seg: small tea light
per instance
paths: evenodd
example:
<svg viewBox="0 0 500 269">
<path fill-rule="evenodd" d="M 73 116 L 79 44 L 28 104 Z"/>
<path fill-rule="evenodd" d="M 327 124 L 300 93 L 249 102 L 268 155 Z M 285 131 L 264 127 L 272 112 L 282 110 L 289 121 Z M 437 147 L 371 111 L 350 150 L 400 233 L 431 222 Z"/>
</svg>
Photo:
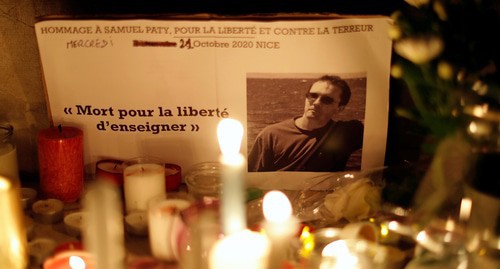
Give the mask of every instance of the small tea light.
<svg viewBox="0 0 500 269">
<path fill-rule="evenodd" d="M 24 210 L 31 208 L 31 207 L 35 200 L 37 196 L 37 192 L 35 189 L 29 188 L 21 188 L 21 197 L 22 205 Z"/>
<path fill-rule="evenodd" d="M 64 217 L 64 222 L 65 230 L 68 235 L 73 237 L 77 237 L 81 235 L 82 229 L 85 225 L 85 221 L 88 215 L 86 212 L 73 212 Z"/>
<path fill-rule="evenodd" d="M 125 230 L 130 234 L 141 236 L 145 236 L 148 235 L 148 216 L 146 211 L 135 211 L 128 213 L 125 217 Z"/>
<path fill-rule="evenodd" d="M 52 255 L 57 245 L 56 241 L 52 239 L 48 238 L 36 238 L 28 243 L 28 248 L 30 263 L 32 265 L 41 266 L 44 261 L 45 260 Z"/>
<path fill-rule="evenodd" d="M 55 223 L 60 222 L 63 218 L 64 203 L 60 200 L 50 198 L 52 199 L 41 200 L 34 202 L 32 206 L 32 209 L 34 216 L 35 221 L 45 224 L 51 224 Z"/>
</svg>

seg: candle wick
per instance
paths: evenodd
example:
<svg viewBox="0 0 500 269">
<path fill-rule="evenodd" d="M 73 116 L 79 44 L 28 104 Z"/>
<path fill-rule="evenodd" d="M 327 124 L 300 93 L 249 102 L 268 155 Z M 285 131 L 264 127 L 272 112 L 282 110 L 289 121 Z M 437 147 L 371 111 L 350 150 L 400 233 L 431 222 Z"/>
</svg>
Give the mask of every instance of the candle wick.
<svg viewBox="0 0 500 269">
<path fill-rule="evenodd" d="M 113 166 L 113 170 L 116 170 L 118 163 L 115 163 L 114 168 Z"/>
<path fill-rule="evenodd" d="M 61 135 L 62 132 L 62 126 L 60 123 L 58 126 L 58 130 Z"/>
</svg>

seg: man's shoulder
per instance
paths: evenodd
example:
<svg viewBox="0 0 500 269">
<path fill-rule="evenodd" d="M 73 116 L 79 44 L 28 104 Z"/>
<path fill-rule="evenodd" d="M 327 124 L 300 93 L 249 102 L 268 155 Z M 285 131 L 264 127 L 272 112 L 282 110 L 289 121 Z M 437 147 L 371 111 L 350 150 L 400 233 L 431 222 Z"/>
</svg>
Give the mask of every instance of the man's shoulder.
<svg viewBox="0 0 500 269">
<path fill-rule="evenodd" d="M 357 120 L 338 120 L 340 121 L 335 121 L 335 124 L 339 126 L 343 126 L 348 127 L 350 126 L 355 127 L 363 127 L 364 125 L 361 121 Z"/>
</svg>

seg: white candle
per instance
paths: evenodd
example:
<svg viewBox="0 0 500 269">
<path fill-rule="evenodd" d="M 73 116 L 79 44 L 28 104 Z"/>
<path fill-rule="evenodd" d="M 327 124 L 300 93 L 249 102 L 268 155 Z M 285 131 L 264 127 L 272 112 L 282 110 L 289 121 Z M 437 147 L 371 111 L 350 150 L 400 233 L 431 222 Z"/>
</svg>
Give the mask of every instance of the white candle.
<svg viewBox="0 0 500 269">
<path fill-rule="evenodd" d="M 221 214 L 224 234 L 229 235 L 240 231 L 246 229 L 245 188 L 244 175 L 245 159 L 239 151 L 243 134 L 243 127 L 239 121 L 232 119 L 223 119 L 219 124 L 217 128 L 217 132 L 219 144 L 222 153 L 221 162 L 223 165 L 221 203 Z"/>
<path fill-rule="evenodd" d="M 82 230 L 85 249 L 89 251 L 95 261 L 96 268 L 113 268 L 120 269 L 125 267 L 126 254 L 125 250 L 122 208 L 121 197 L 117 186 L 108 181 L 95 181 L 89 188 L 84 198 L 83 205 L 86 213 L 86 217 L 85 229 Z"/>
<path fill-rule="evenodd" d="M 154 257 L 166 261 L 179 261 L 178 241 L 180 234 L 185 228 L 179 212 L 189 207 L 191 203 L 189 201 L 180 199 L 164 199 L 155 199 L 151 201 L 148 211 L 148 224 L 150 236 L 149 239 L 151 250 Z"/>
<path fill-rule="evenodd" d="M 292 214 L 293 210 L 289 200 L 285 194 L 279 191 L 270 191 L 263 197 L 263 213 L 266 220 L 263 227 L 271 243 L 271 249 L 268 268 L 282 268 L 287 259 L 287 254 L 290 244 L 290 242 L 294 235 L 298 232 L 299 222 Z"/>
<path fill-rule="evenodd" d="M 126 211 L 129 212 L 136 210 L 147 210 L 147 203 L 152 198 L 161 195 L 165 195 L 166 191 L 165 180 L 165 172 L 164 163 L 159 160 L 152 158 L 137 158 L 124 162 L 124 194 L 126 206 Z"/>
<path fill-rule="evenodd" d="M 6 144 L 0 143 L 0 175 L 3 175 L 10 179 L 20 183 L 19 173 L 17 159 L 17 154 L 16 147 L 11 144 Z"/>
<path fill-rule="evenodd" d="M 267 263 L 269 248 L 269 243 L 265 237 L 258 233 L 247 230 L 243 230 L 225 237 L 217 242 L 216 243 L 210 252 L 209 263 L 209 269 L 260 269 L 267 268 Z"/>
</svg>

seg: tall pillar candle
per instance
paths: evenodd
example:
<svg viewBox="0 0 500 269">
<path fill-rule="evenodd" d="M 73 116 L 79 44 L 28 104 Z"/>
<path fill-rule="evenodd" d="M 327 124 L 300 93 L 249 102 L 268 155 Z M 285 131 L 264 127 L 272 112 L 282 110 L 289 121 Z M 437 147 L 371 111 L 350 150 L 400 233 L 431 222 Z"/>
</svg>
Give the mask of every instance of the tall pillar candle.
<svg viewBox="0 0 500 269">
<path fill-rule="evenodd" d="M 265 220 L 263 227 L 271 245 L 268 268 L 283 268 L 286 266 L 291 238 L 298 232 L 299 224 L 298 219 L 293 216 L 293 209 L 288 198 L 283 192 L 274 190 L 267 192 L 263 199 L 262 207 Z"/>
<path fill-rule="evenodd" d="M 83 140 L 83 132 L 76 127 L 62 126 L 57 127 L 53 127 L 41 130 L 38 134 L 38 153 L 40 173 L 40 188 L 42 195 L 48 198 L 55 198 L 65 202 L 73 202 L 79 199 L 83 190 L 84 180 Z"/>
<path fill-rule="evenodd" d="M 18 167 L 16 146 L 12 139 L 13 133 L 13 126 L 7 123 L 0 123 L 0 174 L 10 179 L 20 183 L 19 172 Z"/>
<path fill-rule="evenodd" d="M 83 202 L 84 209 L 87 214 L 87 220 L 85 224 L 85 229 L 82 230 L 85 249 L 89 251 L 93 256 L 96 268 L 105 268 L 121 269 L 125 267 L 126 254 L 125 247 L 125 238 L 124 233 L 121 197 L 118 188 L 114 183 L 107 181 L 95 181 L 89 188 L 84 197 Z"/>
<path fill-rule="evenodd" d="M 160 159 L 149 157 L 139 157 L 123 162 L 124 170 L 124 194 L 127 213 L 137 210 L 147 210 L 147 205 L 150 199 L 162 195 L 166 195 L 165 174 L 164 162 Z"/>
<path fill-rule="evenodd" d="M 21 208 L 20 191 L 19 185 L 6 177 L 0 176 L 0 215 L 2 219 L 0 223 L 0 268 L 21 269 L 27 268 L 28 264 L 27 236 L 24 221 L 23 213 Z"/>
<path fill-rule="evenodd" d="M 218 140 L 222 154 L 220 160 L 223 165 L 222 180 L 221 207 L 221 214 L 224 234 L 228 235 L 239 232 L 246 229 L 245 185 L 244 178 L 244 174 L 245 160 L 242 154 L 239 152 L 243 133 L 243 126 L 237 120 L 229 119 L 224 119 L 219 124 L 217 130 Z"/>
</svg>

